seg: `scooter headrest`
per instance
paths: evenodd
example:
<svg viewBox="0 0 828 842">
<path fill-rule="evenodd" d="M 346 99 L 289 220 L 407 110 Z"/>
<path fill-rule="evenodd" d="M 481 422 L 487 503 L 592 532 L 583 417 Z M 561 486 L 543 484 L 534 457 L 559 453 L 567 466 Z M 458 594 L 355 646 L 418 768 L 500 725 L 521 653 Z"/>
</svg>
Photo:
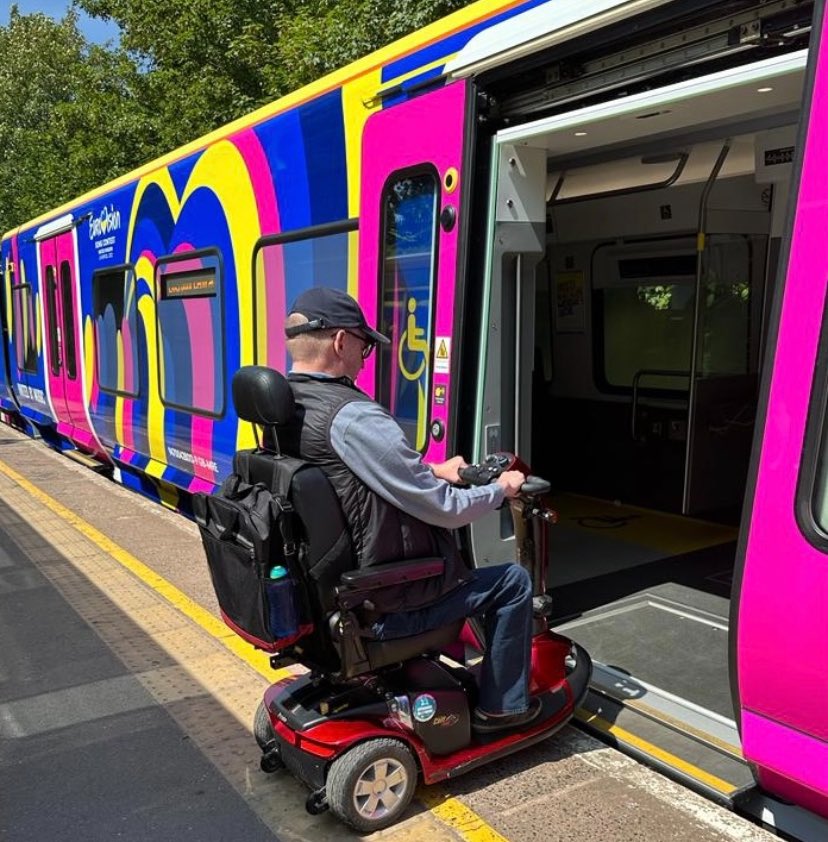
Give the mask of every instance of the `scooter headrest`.
<svg viewBox="0 0 828 842">
<path fill-rule="evenodd" d="M 232 393 L 234 406 L 238 417 L 245 421 L 264 426 L 269 426 L 285 424 L 294 416 L 296 409 L 292 390 L 286 378 L 276 370 L 262 366 L 243 366 L 235 373 L 232 380 Z"/>
</svg>

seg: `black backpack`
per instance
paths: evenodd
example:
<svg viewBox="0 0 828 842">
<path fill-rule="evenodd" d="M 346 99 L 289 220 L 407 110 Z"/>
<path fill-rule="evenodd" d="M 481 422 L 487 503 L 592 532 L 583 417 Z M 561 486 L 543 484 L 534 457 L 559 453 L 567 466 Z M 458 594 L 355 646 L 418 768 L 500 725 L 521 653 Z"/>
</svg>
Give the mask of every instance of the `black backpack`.
<svg viewBox="0 0 828 842">
<path fill-rule="evenodd" d="M 233 631 L 258 648 L 271 652 L 280 651 L 313 631 L 304 580 L 299 565 L 299 525 L 289 498 L 293 476 L 305 463 L 299 460 L 279 456 L 278 470 L 270 471 L 270 483 L 248 481 L 251 476 L 251 459 L 264 456 L 258 451 L 239 451 L 234 458 L 234 470 L 215 494 L 193 494 L 193 512 L 199 528 L 222 618 Z M 274 568 L 286 570 L 286 574 L 275 580 L 270 577 Z"/>
</svg>

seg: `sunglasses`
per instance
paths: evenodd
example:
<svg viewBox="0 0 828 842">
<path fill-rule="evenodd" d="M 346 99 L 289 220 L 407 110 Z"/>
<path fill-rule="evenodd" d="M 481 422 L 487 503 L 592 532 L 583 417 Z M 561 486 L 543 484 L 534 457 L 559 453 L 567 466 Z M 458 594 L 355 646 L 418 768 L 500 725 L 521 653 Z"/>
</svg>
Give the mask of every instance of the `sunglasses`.
<svg viewBox="0 0 828 842">
<path fill-rule="evenodd" d="M 367 359 L 372 352 L 376 344 L 377 343 L 361 334 L 342 328 L 342 331 L 360 340 L 363 344 L 361 354 L 363 359 Z"/>
</svg>

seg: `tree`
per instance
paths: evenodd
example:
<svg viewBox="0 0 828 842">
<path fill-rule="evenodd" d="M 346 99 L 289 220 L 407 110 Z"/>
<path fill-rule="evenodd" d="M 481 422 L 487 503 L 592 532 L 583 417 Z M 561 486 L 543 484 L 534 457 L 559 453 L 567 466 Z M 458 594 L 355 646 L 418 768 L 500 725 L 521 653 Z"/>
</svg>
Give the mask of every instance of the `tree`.
<svg viewBox="0 0 828 842">
<path fill-rule="evenodd" d="M 282 0 L 170 0 L 164 3 L 153 3 L 146 0 L 77 0 L 77 5 L 90 15 L 117 22 L 122 32 L 121 44 L 144 75 L 145 106 L 156 116 L 159 145 L 165 149 L 174 148 L 258 107 L 284 92 L 277 82 L 279 24 L 283 10 Z"/>
<path fill-rule="evenodd" d="M 281 58 L 280 71 L 284 86 L 288 89 L 296 88 L 386 45 L 468 4 L 462 0 L 307 0 L 296 5 L 289 15 L 285 15 L 281 21 L 281 36 L 279 50 Z"/>
<path fill-rule="evenodd" d="M 13 5 L 8 27 L 0 27 L 0 162 L 0 230 L 5 231 L 129 169 L 156 152 L 142 139 L 149 136 L 147 113 L 139 106 L 141 78 L 132 61 L 121 51 L 89 46 L 78 30 L 76 14 L 70 11 L 60 22 L 42 14 L 22 15 Z"/>
<path fill-rule="evenodd" d="M 74 0 L 87 14 L 116 22 L 122 30 L 122 45 L 146 74 L 147 105 L 158 118 L 159 139 L 165 148 L 170 149 L 247 113 L 466 4 L 465 0 L 260 0 L 169 0 L 163 4 L 140 0 Z"/>
</svg>

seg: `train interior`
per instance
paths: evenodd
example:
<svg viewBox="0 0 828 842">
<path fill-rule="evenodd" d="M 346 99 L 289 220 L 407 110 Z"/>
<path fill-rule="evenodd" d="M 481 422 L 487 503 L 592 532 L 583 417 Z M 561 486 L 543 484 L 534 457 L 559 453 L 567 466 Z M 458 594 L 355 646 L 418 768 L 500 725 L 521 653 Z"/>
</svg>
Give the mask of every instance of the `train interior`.
<svg viewBox="0 0 828 842">
<path fill-rule="evenodd" d="M 503 130 L 497 138 L 496 230 L 489 312 L 499 314 L 499 342 L 489 342 L 484 404 L 500 405 L 500 416 L 481 416 L 481 451 L 508 442 L 554 485 L 550 503 L 560 519 L 552 530 L 548 585 L 554 600 L 556 626 L 589 649 L 596 666 L 591 692 L 581 716 L 596 731 L 719 800 L 730 803 L 752 787 L 752 777 L 741 756 L 728 673 L 728 638 L 732 577 L 781 240 L 785 226 L 805 66 L 804 50 L 669 86 L 623 103 L 595 105 Z M 478 556 L 485 557 L 488 535 L 481 528 L 472 536 Z M 500 521 L 501 539 L 507 539 L 508 525 Z"/>
</svg>

